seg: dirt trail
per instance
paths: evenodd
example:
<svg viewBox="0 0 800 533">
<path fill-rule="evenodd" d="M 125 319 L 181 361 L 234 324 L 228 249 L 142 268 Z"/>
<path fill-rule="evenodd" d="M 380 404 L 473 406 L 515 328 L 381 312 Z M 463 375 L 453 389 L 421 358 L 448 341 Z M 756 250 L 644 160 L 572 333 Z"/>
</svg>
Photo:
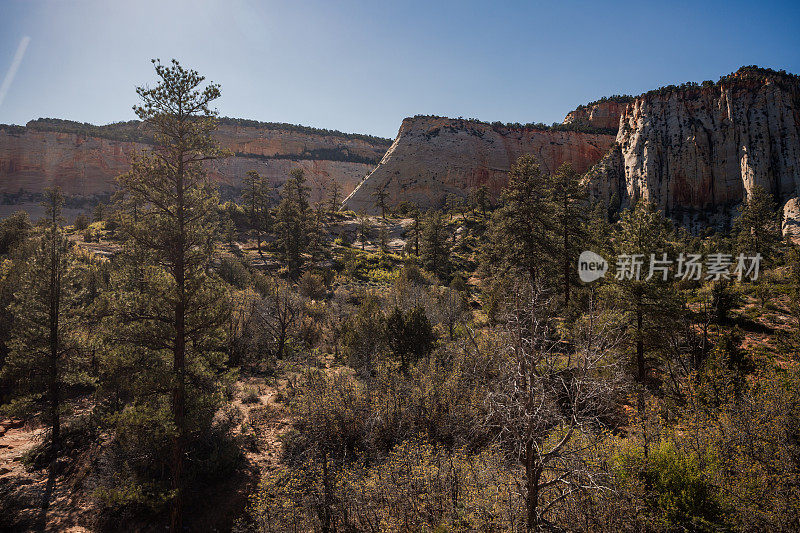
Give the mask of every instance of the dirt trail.
<svg viewBox="0 0 800 533">
<path fill-rule="evenodd" d="M 41 519 L 41 506 L 47 483 L 47 470 L 29 470 L 23 463 L 24 455 L 42 441 L 45 430 L 37 425 L 26 424 L 18 427 L 11 427 L 5 431 L 0 430 L 0 511 L 0 530 L 18 530 L 33 529 Z M 68 531 L 74 533 L 91 530 L 77 524 L 84 522 L 83 515 L 89 508 L 86 498 L 76 488 L 75 480 L 81 476 L 59 476 L 54 484 L 47 516 L 47 531 Z M 71 465 L 67 463 L 62 463 L 68 470 Z"/>
</svg>

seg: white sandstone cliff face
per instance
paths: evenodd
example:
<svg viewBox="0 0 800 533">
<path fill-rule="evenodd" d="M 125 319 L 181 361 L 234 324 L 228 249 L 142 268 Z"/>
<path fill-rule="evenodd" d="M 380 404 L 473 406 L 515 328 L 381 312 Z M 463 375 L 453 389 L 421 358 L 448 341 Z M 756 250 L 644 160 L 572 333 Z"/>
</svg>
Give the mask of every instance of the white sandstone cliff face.
<svg viewBox="0 0 800 533">
<path fill-rule="evenodd" d="M 617 196 L 623 206 L 638 198 L 646 199 L 669 214 L 680 218 L 681 213 L 730 211 L 758 184 L 782 201 L 797 196 L 800 183 L 800 84 L 795 76 L 742 69 L 713 86 L 677 88 L 643 95 L 623 111 L 615 146 L 589 174 L 587 181 L 595 195 L 607 199 Z"/>
<path fill-rule="evenodd" d="M 607 100 L 605 101 L 582 106 L 567 114 L 562 124 L 572 124 L 617 131 L 619 126 L 621 116 L 627 106 L 627 102 L 621 101 Z"/>
<path fill-rule="evenodd" d="M 423 209 L 442 206 L 448 194 L 464 197 L 473 189 L 485 184 L 493 194 L 498 194 L 506 184 L 511 165 L 520 155 L 531 154 L 538 158 L 544 172 L 552 172 L 565 162 L 571 162 L 578 172 L 584 172 L 600 159 L 613 144 L 613 135 L 581 133 L 570 131 L 546 131 L 530 128 L 516 128 L 464 120 L 439 117 L 415 117 L 405 119 L 394 142 L 378 165 L 345 201 L 345 207 L 358 212 L 377 213 L 375 192 L 383 189 L 387 194 L 387 203 L 391 206 L 407 201 Z"/>
</svg>

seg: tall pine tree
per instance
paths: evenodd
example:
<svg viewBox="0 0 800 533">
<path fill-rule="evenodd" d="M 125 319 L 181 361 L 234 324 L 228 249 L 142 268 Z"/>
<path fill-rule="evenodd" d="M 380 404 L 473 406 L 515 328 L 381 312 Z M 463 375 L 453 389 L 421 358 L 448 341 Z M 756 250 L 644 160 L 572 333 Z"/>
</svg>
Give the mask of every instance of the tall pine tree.
<svg viewBox="0 0 800 533">
<path fill-rule="evenodd" d="M 534 285 L 543 274 L 552 268 L 554 259 L 555 208 L 549 190 L 549 179 L 541 170 L 534 156 L 526 155 L 519 158 L 513 166 L 509 176 L 509 183 L 501 197 L 502 206 L 494 212 L 489 229 L 487 246 L 485 250 L 484 265 L 492 271 L 500 274 L 519 269 Z"/>
<path fill-rule="evenodd" d="M 202 163 L 226 155 L 211 137 L 217 123 L 210 103 L 220 96 L 219 86 L 211 82 L 203 87 L 204 78 L 195 71 L 183 68 L 175 59 L 168 66 L 153 60 L 159 81 L 156 86 L 136 88 L 142 103 L 134 108 L 136 114 L 154 131 L 155 145 L 152 151 L 139 154 L 134 158 L 130 171 L 117 179 L 123 192 L 120 207 L 121 228 L 126 238 L 119 279 L 113 335 L 116 341 L 114 349 L 120 358 L 136 354 L 149 365 L 139 368 L 141 389 L 134 390 L 128 413 L 159 413 L 163 404 L 169 405 L 170 420 L 156 421 L 170 442 L 171 456 L 169 460 L 171 505 L 170 522 L 172 531 L 182 531 L 185 464 L 188 447 L 207 430 L 214 410 L 213 400 L 224 366 L 220 340 L 228 309 L 226 292 L 221 282 L 209 270 L 218 230 L 218 195 L 208 180 Z"/>
<path fill-rule="evenodd" d="M 576 283 L 575 275 L 577 260 L 588 238 L 586 225 L 588 220 L 587 209 L 588 196 L 578 174 L 569 163 L 564 163 L 550 179 L 550 190 L 556 216 L 555 242 L 557 259 L 560 263 L 564 301 L 565 305 L 569 304 L 571 287 Z"/>
<path fill-rule="evenodd" d="M 307 251 L 311 241 L 309 230 L 312 224 L 309 202 L 309 190 L 307 185 L 304 171 L 300 168 L 295 168 L 290 171 L 289 177 L 283 186 L 281 193 L 281 201 L 277 209 L 276 217 L 278 245 L 291 277 L 296 278 L 304 262 L 304 256 Z"/>
</svg>

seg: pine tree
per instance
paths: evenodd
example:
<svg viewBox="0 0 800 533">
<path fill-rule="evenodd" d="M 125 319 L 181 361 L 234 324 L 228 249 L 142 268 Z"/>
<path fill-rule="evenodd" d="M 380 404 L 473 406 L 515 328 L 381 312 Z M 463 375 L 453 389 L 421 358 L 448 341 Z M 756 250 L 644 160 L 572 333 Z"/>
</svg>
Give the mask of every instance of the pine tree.
<svg viewBox="0 0 800 533">
<path fill-rule="evenodd" d="M 0 371 L 2 371 L 8 352 L 12 325 L 14 296 L 20 285 L 20 281 L 25 275 L 24 270 L 29 253 L 27 244 L 32 227 L 27 213 L 23 211 L 18 211 L 0 222 Z M 5 397 L 6 385 L 0 380 L 0 403 Z"/>
<path fill-rule="evenodd" d="M 676 300 L 676 295 L 669 282 L 672 272 L 670 264 L 655 264 L 669 268 L 665 282 L 663 271 L 655 270 L 650 278 L 651 254 L 657 260 L 663 260 L 665 252 L 670 257 L 669 237 L 671 229 L 670 224 L 654 206 L 644 201 L 640 201 L 622 213 L 614 238 L 614 254 L 625 262 L 625 267 L 618 265 L 617 275 L 613 280 L 612 289 L 617 291 L 620 303 L 627 311 L 631 319 L 635 354 L 635 379 L 644 384 L 647 373 L 647 352 L 656 346 L 659 331 L 663 331 L 669 319 L 675 315 L 680 307 Z M 624 268 L 626 276 L 619 270 Z"/>
<path fill-rule="evenodd" d="M 261 241 L 262 234 L 269 231 L 271 224 L 270 199 L 271 193 L 271 188 L 267 180 L 261 176 L 255 170 L 247 171 L 247 175 L 244 181 L 245 187 L 242 195 L 246 208 L 249 224 L 256 237 L 258 253 L 262 254 Z"/>
<path fill-rule="evenodd" d="M 413 243 L 414 255 L 419 259 L 420 253 L 420 246 L 421 224 L 421 214 L 419 210 L 415 209 L 412 215 L 413 219 L 413 223 L 411 229 L 413 236 Z"/>
<path fill-rule="evenodd" d="M 363 213 L 358 214 L 358 237 L 360 241 L 362 251 L 365 251 L 365 247 L 370 237 L 372 232 L 369 218 Z"/>
<path fill-rule="evenodd" d="M 311 219 L 309 225 L 309 241 L 308 252 L 313 263 L 323 258 L 327 252 L 326 245 L 325 218 L 323 202 L 317 202 L 311 213 Z"/>
<path fill-rule="evenodd" d="M 770 259 L 773 255 L 777 246 L 781 241 L 781 230 L 776 205 L 771 195 L 762 186 L 755 186 L 747 196 L 746 200 L 740 208 L 738 218 L 734 221 L 733 232 L 736 237 L 737 251 L 753 257 L 760 253 L 763 258 Z"/>
<path fill-rule="evenodd" d="M 434 273 L 442 280 L 446 279 L 450 273 L 450 249 L 447 229 L 445 221 L 440 211 L 432 211 L 425 216 L 420 234 L 420 254 L 422 265 L 429 271 Z"/>
<path fill-rule="evenodd" d="M 376 205 L 381 211 L 382 217 L 385 221 L 386 217 L 386 212 L 387 206 L 386 202 L 388 194 L 384 188 L 381 188 L 372 193 L 376 200 Z"/>
<path fill-rule="evenodd" d="M 309 191 L 307 186 L 304 171 L 298 167 L 290 171 L 290 175 L 283 187 L 281 193 L 281 201 L 276 211 L 277 234 L 278 245 L 291 277 L 296 278 L 304 261 L 304 256 L 310 243 L 309 229 L 311 222 L 309 202 Z"/>
<path fill-rule="evenodd" d="M 41 235 L 35 237 L 33 254 L 27 261 L 27 269 L 15 296 L 16 300 L 12 307 L 13 323 L 9 345 L 10 351 L 2 371 L 2 380 L 11 384 L 11 410 L 29 414 L 41 409 L 44 421 L 50 425 L 49 457 L 51 468 L 51 479 L 54 474 L 53 466 L 61 447 L 61 415 L 64 389 L 67 384 L 80 384 L 83 379 L 82 368 L 84 363 L 79 339 L 82 325 L 81 276 L 62 226 L 61 210 L 64 202 L 62 193 L 57 188 L 46 190 L 44 206 L 46 215 Z M 44 509 L 50 503 L 45 495 Z"/>
<path fill-rule="evenodd" d="M 330 186 L 329 190 L 330 212 L 332 214 L 337 212 L 340 208 L 342 191 L 342 187 L 336 180 L 332 179 L 329 182 Z"/>
<path fill-rule="evenodd" d="M 482 219 L 485 220 L 487 219 L 487 208 L 489 201 L 489 191 L 487 185 L 481 185 L 475 192 L 475 202 L 477 206 L 481 213 Z"/>
<path fill-rule="evenodd" d="M 571 286 L 576 283 L 574 273 L 578 257 L 583 249 L 588 237 L 586 225 L 588 221 L 587 210 L 587 204 L 588 196 L 579 176 L 569 163 L 564 163 L 551 178 L 550 189 L 552 199 L 556 213 L 556 252 L 557 258 L 561 263 L 564 303 L 569 304 Z"/>
<path fill-rule="evenodd" d="M 423 308 L 417 307 L 407 312 L 403 312 L 401 308 L 395 307 L 386 319 L 385 332 L 387 342 L 392 352 L 400 361 L 402 373 L 408 374 L 408 367 L 409 363 L 426 355 L 432 350 L 436 339 L 432 326 Z"/>
<path fill-rule="evenodd" d="M 549 191 L 548 177 L 542 173 L 537 162 L 533 156 L 527 155 L 519 158 L 512 168 L 509 177 L 509 183 L 501 196 L 502 207 L 495 211 L 490 224 L 487 246 L 485 250 L 484 265 L 491 271 L 503 273 L 513 270 L 520 270 L 535 284 L 542 274 L 552 267 L 554 259 L 554 229 L 555 209 Z"/>
<path fill-rule="evenodd" d="M 185 465 L 187 450 L 208 427 L 215 408 L 213 395 L 218 386 L 224 359 L 221 353 L 223 329 L 228 314 L 227 295 L 221 281 L 211 273 L 210 266 L 218 231 L 218 195 L 206 177 L 203 162 L 227 155 L 217 147 L 211 135 L 217 123 L 210 104 L 220 96 L 219 85 L 210 83 L 203 87 L 204 78 L 194 70 L 184 69 L 175 59 L 167 66 L 153 60 L 159 83 L 153 88 L 136 88 L 142 103 L 134 107 L 136 114 L 154 130 L 155 145 L 152 151 L 139 154 L 133 159 L 130 171 L 117 179 L 123 193 L 120 202 L 121 229 L 126 237 L 120 272 L 117 280 L 116 313 L 110 326 L 115 340 L 107 373 L 122 368 L 119 378 L 132 380 L 122 385 L 133 395 L 122 419 L 152 418 L 150 423 L 160 426 L 155 433 L 166 435 L 171 445 L 170 472 L 171 502 L 170 525 L 172 531 L 182 531 Z M 136 364 L 137 360 L 148 364 L 134 370 L 144 374 L 134 379 L 124 371 L 126 361 Z M 163 404 L 169 405 L 170 421 L 158 419 Z"/>
</svg>

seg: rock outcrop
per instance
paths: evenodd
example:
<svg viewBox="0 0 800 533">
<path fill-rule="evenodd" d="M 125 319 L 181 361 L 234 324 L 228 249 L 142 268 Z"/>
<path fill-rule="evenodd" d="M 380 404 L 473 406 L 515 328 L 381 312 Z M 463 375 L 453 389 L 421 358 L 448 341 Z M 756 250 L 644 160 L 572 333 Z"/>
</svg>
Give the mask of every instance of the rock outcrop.
<svg viewBox="0 0 800 533">
<path fill-rule="evenodd" d="M 563 122 L 565 124 L 577 125 L 606 130 L 615 134 L 618 130 L 619 126 L 620 118 L 628 104 L 633 101 L 633 97 L 623 96 L 617 96 L 580 106 L 573 111 L 567 114 Z"/>
<path fill-rule="evenodd" d="M 150 147 L 149 138 L 138 123 L 128 123 L 112 130 L 62 121 L 33 121 L 28 127 L 0 126 L 0 194 L 39 193 L 49 185 L 59 185 L 67 195 L 92 197 L 113 191 L 113 178 L 128 169 L 130 153 Z M 325 187 L 333 180 L 340 184 L 347 195 L 375 165 L 389 146 L 389 140 L 286 125 L 278 125 L 223 119 L 215 135 L 220 145 L 234 152 L 234 157 L 214 162 L 209 165 L 209 174 L 220 183 L 236 188 L 248 170 L 255 170 L 268 178 L 274 186 L 279 187 L 285 180 L 291 168 L 298 166 L 306 169 L 313 201 L 325 196 Z"/>
<path fill-rule="evenodd" d="M 426 116 L 417 116 L 403 121 L 396 139 L 377 166 L 344 202 L 346 208 L 369 213 L 377 213 L 375 193 L 380 190 L 386 191 L 387 205 L 394 206 L 405 200 L 422 208 L 440 207 L 449 194 L 464 197 L 473 189 L 485 184 L 495 194 L 499 193 L 507 182 L 511 165 L 520 155 L 533 154 L 546 172 L 552 172 L 564 162 L 569 162 L 580 172 L 584 172 L 608 152 L 614 141 L 614 135 L 484 123 L 477 121 Z"/>
<path fill-rule="evenodd" d="M 677 219 L 693 217 L 699 213 L 728 216 L 755 186 L 762 186 L 783 203 L 797 195 L 800 184 L 800 76 L 751 67 L 744 67 L 735 73 L 722 78 L 717 83 L 707 82 L 659 89 L 640 96 L 623 110 L 618 134 L 613 148 L 589 174 L 587 180 L 595 195 L 625 205 L 638 198 L 646 199 Z"/>
</svg>

